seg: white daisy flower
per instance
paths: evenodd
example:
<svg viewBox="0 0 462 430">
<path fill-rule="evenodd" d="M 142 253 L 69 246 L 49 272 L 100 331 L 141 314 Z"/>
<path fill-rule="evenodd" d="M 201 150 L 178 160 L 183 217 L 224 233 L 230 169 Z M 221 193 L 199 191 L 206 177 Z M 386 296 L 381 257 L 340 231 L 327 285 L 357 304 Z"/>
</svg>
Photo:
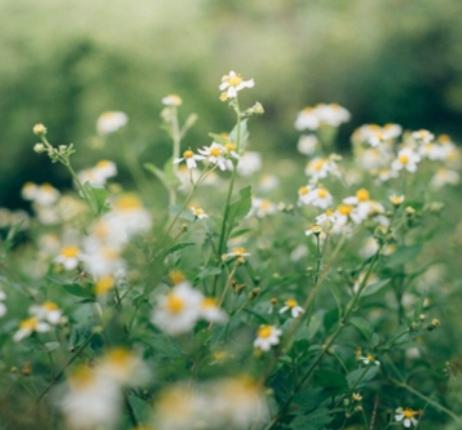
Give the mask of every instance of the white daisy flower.
<svg viewBox="0 0 462 430">
<path fill-rule="evenodd" d="M 188 332 L 192 329 L 200 317 L 201 313 L 201 306 L 203 299 L 202 294 L 196 290 L 186 281 L 173 287 L 169 293 L 158 298 L 157 305 L 152 314 L 151 321 L 162 330 L 171 335 L 176 335 Z"/>
<path fill-rule="evenodd" d="M 320 186 L 316 188 L 312 189 L 307 186 L 305 186 L 298 189 L 299 198 L 298 201 L 299 205 L 309 205 L 317 207 L 322 209 L 326 209 L 333 204 L 333 198 L 329 191 L 324 187 Z"/>
<path fill-rule="evenodd" d="M 42 333 L 46 332 L 50 330 L 50 326 L 47 322 L 43 321 L 36 317 L 31 317 L 24 320 L 20 322 L 19 328 L 13 336 L 13 341 L 18 342 L 31 335 L 34 333 Z"/>
<path fill-rule="evenodd" d="M 311 181 L 315 183 L 321 179 L 325 178 L 329 175 L 340 176 L 340 173 L 338 169 L 337 161 L 341 159 L 341 157 L 333 153 L 330 157 L 326 158 L 320 158 L 322 157 L 315 158 L 308 163 L 305 169 L 305 174 L 310 177 Z"/>
<path fill-rule="evenodd" d="M 183 101 L 182 101 L 181 97 L 176 94 L 170 94 L 164 97 L 163 97 L 161 101 L 164 106 L 171 107 L 177 107 L 181 106 Z"/>
<path fill-rule="evenodd" d="M 455 185 L 459 184 L 460 180 L 460 176 L 458 172 L 446 168 L 438 169 L 432 178 L 430 183 L 433 188 L 438 189 L 443 187 L 446 185 Z"/>
<path fill-rule="evenodd" d="M 110 111 L 102 113 L 98 118 L 96 126 L 98 133 L 103 136 L 113 133 L 117 131 L 126 125 L 128 121 L 128 117 L 126 113 L 119 111 Z"/>
<path fill-rule="evenodd" d="M 267 351 L 271 349 L 272 346 L 279 344 L 279 339 L 282 334 L 282 330 L 274 326 L 270 325 L 261 325 L 257 332 L 257 336 L 254 342 L 254 347 L 255 347 L 263 351 Z"/>
<path fill-rule="evenodd" d="M 227 253 L 222 256 L 222 259 L 226 261 L 229 260 L 236 259 L 237 261 L 242 263 L 246 261 L 247 258 L 251 256 L 250 252 L 248 252 L 246 248 L 242 247 L 233 247 L 230 252 Z"/>
<path fill-rule="evenodd" d="M 344 123 L 350 121 L 351 115 L 348 110 L 336 103 L 326 104 L 322 103 L 317 105 L 315 109 L 321 125 L 327 125 L 333 127 L 337 127 Z"/>
<path fill-rule="evenodd" d="M 252 199 L 252 208 L 250 214 L 255 216 L 258 218 L 263 218 L 269 215 L 271 215 L 277 212 L 277 208 L 276 204 L 267 199 L 254 197 Z"/>
<path fill-rule="evenodd" d="M 289 311 L 292 317 L 296 318 L 301 315 L 304 311 L 303 309 L 294 298 L 289 298 L 291 299 L 286 300 L 284 306 L 280 309 L 279 313 L 282 314 L 288 311 Z"/>
<path fill-rule="evenodd" d="M 219 307 L 217 302 L 214 298 L 206 297 L 202 299 L 200 306 L 200 316 L 209 322 L 218 323 L 223 323 L 227 321 L 228 317 L 226 313 Z"/>
<path fill-rule="evenodd" d="M 380 366 L 380 361 L 373 355 L 369 353 L 365 355 L 359 356 L 358 360 L 363 364 L 366 366 L 372 365 L 379 366 Z"/>
<path fill-rule="evenodd" d="M 191 150 L 187 150 L 183 152 L 182 157 L 175 160 L 174 163 L 177 164 L 184 162 L 185 162 L 188 169 L 196 169 L 197 167 L 197 162 L 203 160 L 204 158 L 203 156 L 196 154 Z"/>
<path fill-rule="evenodd" d="M 225 100 L 232 99 L 237 97 L 238 92 L 246 88 L 251 88 L 255 86 L 254 79 L 244 80 L 241 75 L 237 74 L 235 71 L 231 70 L 228 74 L 223 76 L 221 79 L 221 84 L 219 85 L 219 89 L 222 93 L 220 98 L 225 101 Z"/>
<path fill-rule="evenodd" d="M 190 212 L 192 213 L 195 218 L 200 220 L 209 218 L 209 216 L 207 214 L 201 207 L 192 205 L 192 206 L 189 207 Z"/>
<path fill-rule="evenodd" d="M 115 163 L 111 161 L 107 160 L 102 160 L 97 163 L 95 167 L 88 169 L 86 169 L 78 173 L 78 176 L 81 183 L 85 183 L 88 182 L 91 186 L 96 187 L 103 187 L 106 183 L 108 179 L 117 175 L 117 167 Z"/>
<path fill-rule="evenodd" d="M 320 125 L 320 121 L 317 114 L 316 109 L 312 107 L 307 107 L 300 111 L 297 115 L 295 123 L 295 128 L 298 130 L 317 130 Z"/>
<path fill-rule="evenodd" d="M 76 246 L 70 245 L 62 248 L 59 254 L 55 259 L 55 262 L 62 265 L 66 270 L 74 270 L 78 266 L 80 259 L 80 249 Z"/>
<path fill-rule="evenodd" d="M 62 320 L 62 312 L 60 308 L 59 308 L 57 304 L 51 301 L 47 301 L 40 305 L 32 305 L 29 310 L 30 314 L 42 321 L 44 321 L 52 325 L 58 325 Z"/>
<path fill-rule="evenodd" d="M 314 135 L 302 135 L 299 139 L 297 146 L 297 149 L 301 154 L 309 156 L 313 154 L 316 150 L 319 143 L 317 137 Z"/>
<path fill-rule="evenodd" d="M 425 144 L 429 143 L 433 141 L 435 137 L 432 133 L 427 130 L 423 129 L 415 131 L 414 131 L 411 136 L 417 143 L 421 144 Z"/>
<path fill-rule="evenodd" d="M 227 156 L 227 152 L 224 146 L 220 144 L 213 142 L 210 146 L 199 149 L 199 152 L 209 164 L 216 165 L 222 171 L 233 170 L 233 164 L 231 160 Z"/>
<path fill-rule="evenodd" d="M 418 163 L 421 161 L 421 157 L 415 151 L 410 148 L 404 148 L 399 151 L 398 156 L 391 164 L 392 170 L 397 171 L 406 170 L 412 173 L 416 171 Z"/>
<path fill-rule="evenodd" d="M 409 428 L 416 427 L 418 423 L 418 421 L 416 417 L 419 415 L 419 411 L 414 410 L 410 408 L 406 408 L 400 407 L 396 409 L 395 414 L 395 420 L 398 422 L 402 422 L 405 428 Z"/>
</svg>

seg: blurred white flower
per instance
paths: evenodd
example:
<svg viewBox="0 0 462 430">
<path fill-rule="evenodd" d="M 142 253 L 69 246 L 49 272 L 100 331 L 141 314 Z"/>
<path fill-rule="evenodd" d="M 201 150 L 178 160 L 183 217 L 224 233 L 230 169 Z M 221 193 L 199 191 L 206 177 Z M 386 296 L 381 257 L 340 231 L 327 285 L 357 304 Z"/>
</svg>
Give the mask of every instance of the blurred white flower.
<svg viewBox="0 0 462 430">
<path fill-rule="evenodd" d="M 279 339 L 282 334 L 282 330 L 274 326 L 270 325 L 261 325 L 257 332 L 257 336 L 254 342 L 254 346 L 262 351 L 266 351 L 270 350 L 272 346 L 279 344 Z"/>
<path fill-rule="evenodd" d="M 231 70 L 228 74 L 223 76 L 221 79 L 221 83 L 219 86 L 219 90 L 222 92 L 220 98 L 224 101 L 238 97 L 237 96 L 238 92 L 246 88 L 251 88 L 255 86 L 254 79 L 244 80 L 241 75 L 236 73 L 235 71 Z"/>
<path fill-rule="evenodd" d="M 104 136 L 115 132 L 126 125 L 128 121 L 128 117 L 126 113 L 119 111 L 108 111 L 103 113 L 98 117 L 96 126 L 98 134 Z"/>
<path fill-rule="evenodd" d="M 262 166 L 262 161 L 260 153 L 253 151 L 248 151 L 243 154 L 240 158 L 237 166 L 237 170 L 240 176 L 250 176 L 260 170 Z"/>
</svg>

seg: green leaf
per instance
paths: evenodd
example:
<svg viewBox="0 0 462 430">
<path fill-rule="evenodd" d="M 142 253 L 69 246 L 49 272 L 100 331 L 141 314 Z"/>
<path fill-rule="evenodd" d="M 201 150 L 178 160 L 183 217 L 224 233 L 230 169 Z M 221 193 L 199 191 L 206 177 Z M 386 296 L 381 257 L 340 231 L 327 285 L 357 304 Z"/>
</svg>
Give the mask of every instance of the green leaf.
<svg viewBox="0 0 462 430">
<path fill-rule="evenodd" d="M 245 150 L 248 143 L 249 137 L 248 129 L 247 124 L 247 120 L 245 119 L 240 122 L 240 126 L 239 128 L 237 123 L 235 127 L 234 127 L 229 136 L 233 142 L 237 142 L 238 138 L 238 133 L 239 135 L 239 151 L 241 151 Z M 240 133 L 237 132 L 239 131 Z"/>
<path fill-rule="evenodd" d="M 65 284 L 64 286 L 63 284 L 63 289 L 70 294 L 75 296 L 78 297 L 85 298 L 89 298 L 94 296 L 92 291 L 89 287 L 78 285 L 80 284 Z"/>
<path fill-rule="evenodd" d="M 243 218 L 247 215 L 251 208 L 252 199 L 251 186 L 247 186 L 240 190 L 238 199 L 230 204 L 229 208 L 228 219 L 228 225 L 230 226 L 230 230 Z"/>
<path fill-rule="evenodd" d="M 359 368 L 349 372 L 346 378 L 348 383 L 349 387 L 352 388 L 358 389 L 376 376 L 380 369 L 380 366 L 372 365 L 374 366 L 370 366 L 363 368 Z"/>
<path fill-rule="evenodd" d="M 196 245 L 194 242 L 182 242 L 184 243 L 180 243 L 176 244 L 168 249 L 165 254 L 165 256 L 168 256 L 170 254 L 185 248 Z"/>
<path fill-rule="evenodd" d="M 367 339 L 369 339 L 372 335 L 372 331 L 371 326 L 369 322 L 363 318 L 359 317 L 354 317 L 350 319 L 350 322 L 359 332 L 362 335 Z"/>
<path fill-rule="evenodd" d="M 389 284 L 390 280 L 391 279 L 383 279 L 385 280 L 380 280 L 365 287 L 361 294 L 361 297 L 367 297 L 377 293 L 382 290 L 385 286 Z"/>
<path fill-rule="evenodd" d="M 102 188 L 92 187 L 90 183 L 87 182 L 82 185 L 80 192 L 81 197 L 87 201 L 93 213 L 99 215 L 105 212 L 108 208 L 107 201 L 108 193 L 106 189 Z"/>
</svg>

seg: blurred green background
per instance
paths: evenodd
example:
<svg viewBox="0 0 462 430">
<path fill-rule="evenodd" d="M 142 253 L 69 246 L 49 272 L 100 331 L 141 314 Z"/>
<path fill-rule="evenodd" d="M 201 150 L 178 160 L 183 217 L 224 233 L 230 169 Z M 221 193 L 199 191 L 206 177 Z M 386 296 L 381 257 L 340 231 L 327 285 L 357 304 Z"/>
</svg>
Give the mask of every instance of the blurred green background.
<svg viewBox="0 0 462 430">
<path fill-rule="evenodd" d="M 232 68 L 256 79 L 257 87 L 246 96 L 261 101 L 267 113 L 252 125 L 252 145 L 268 155 L 294 154 L 298 135 L 292 128 L 298 108 L 322 101 L 342 103 L 353 113 L 353 121 L 343 129 L 342 142 L 346 149 L 350 131 L 360 123 L 397 121 L 407 128 L 424 127 L 436 132 L 448 132 L 456 138 L 462 138 L 462 0 L 97 0 L 0 0 L 0 206 L 17 207 L 23 205 L 19 195 L 21 185 L 25 180 L 46 181 L 66 186 L 66 175 L 58 169 L 50 169 L 48 160 L 33 153 L 32 146 L 35 141 L 30 129 L 35 122 L 42 121 L 48 126 L 51 141 L 56 144 L 75 142 L 78 149 L 77 167 L 88 166 L 101 156 L 116 158 L 118 146 L 146 144 L 137 157 L 161 164 L 167 156 L 167 139 L 159 125 L 160 98 L 171 91 L 180 94 L 185 102 L 183 110 L 198 112 L 200 121 L 187 140 L 191 146 L 207 144 L 207 131 L 229 130 L 232 120 L 226 106 L 218 101 L 217 85 L 222 74 Z M 123 110 L 130 116 L 129 125 L 103 150 L 90 149 L 97 116 L 104 110 Z"/>
</svg>

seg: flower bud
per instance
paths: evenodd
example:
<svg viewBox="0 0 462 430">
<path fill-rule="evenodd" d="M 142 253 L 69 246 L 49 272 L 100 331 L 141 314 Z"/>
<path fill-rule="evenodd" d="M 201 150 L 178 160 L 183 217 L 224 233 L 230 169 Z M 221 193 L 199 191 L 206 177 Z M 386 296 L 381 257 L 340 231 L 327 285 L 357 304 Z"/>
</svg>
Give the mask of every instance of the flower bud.
<svg viewBox="0 0 462 430">
<path fill-rule="evenodd" d="M 46 127 L 42 123 L 38 123 L 33 126 L 33 132 L 36 136 L 41 137 L 46 135 L 47 131 Z"/>
</svg>

